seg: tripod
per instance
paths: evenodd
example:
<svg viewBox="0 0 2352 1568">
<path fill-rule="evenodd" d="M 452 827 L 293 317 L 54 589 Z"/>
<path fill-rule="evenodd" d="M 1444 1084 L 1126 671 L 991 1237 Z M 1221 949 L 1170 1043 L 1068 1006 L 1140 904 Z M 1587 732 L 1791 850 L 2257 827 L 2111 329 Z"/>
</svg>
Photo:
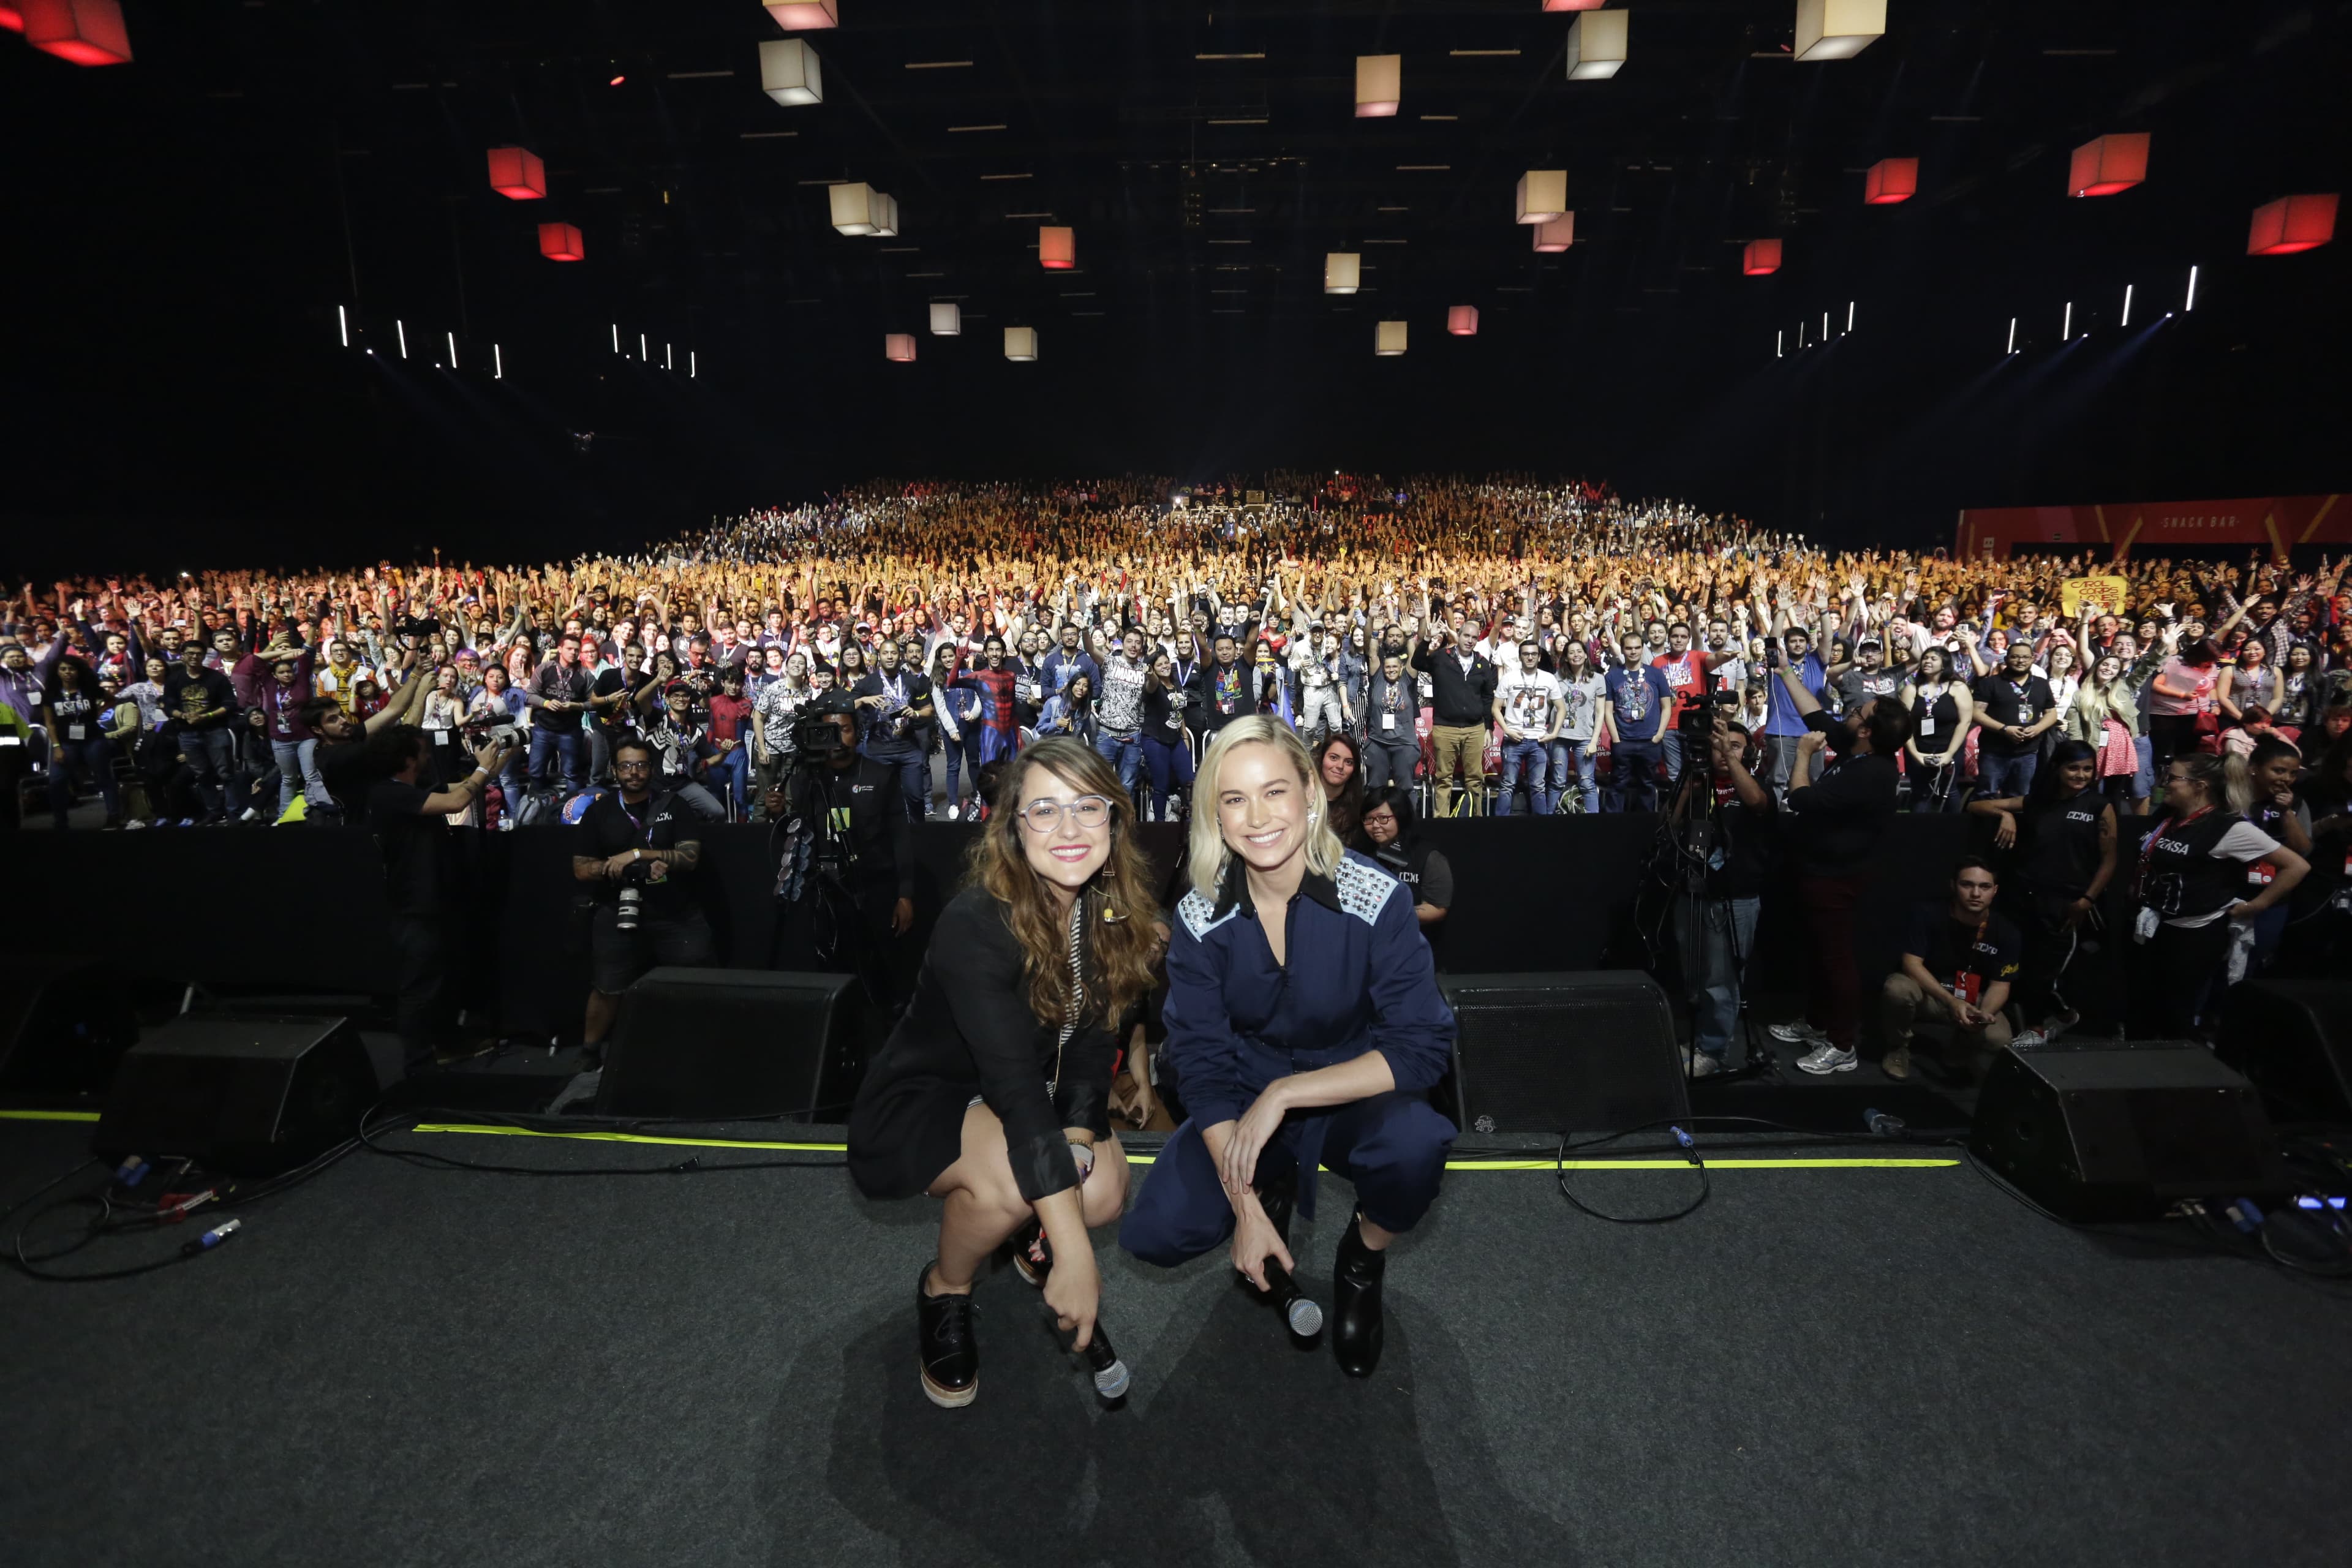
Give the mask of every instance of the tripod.
<svg viewBox="0 0 2352 1568">
<path fill-rule="evenodd" d="M 1710 889 L 1714 875 L 1735 851 L 1718 785 L 1727 782 L 1714 752 L 1717 708 L 1711 704 L 1697 709 L 1704 721 L 1684 729 L 1683 773 L 1675 783 L 1675 799 L 1661 832 L 1667 841 L 1660 847 L 1674 855 L 1673 895 L 1678 912 L 1679 955 L 1694 1016 L 1694 1046 L 1685 1064 L 1686 1074 L 1696 1078 L 1697 1016 L 1704 1004 L 1704 981 L 1716 968 L 1711 949 L 1718 921 L 1729 960 L 1729 980 L 1745 1047 L 1742 1066 L 1709 1075 L 1728 1079 L 1753 1077 L 1778 1079 L 1778 1062 L 1760 1038 L 1745 975 L 1747 952 L 1734 900 Z"/>
</svg>

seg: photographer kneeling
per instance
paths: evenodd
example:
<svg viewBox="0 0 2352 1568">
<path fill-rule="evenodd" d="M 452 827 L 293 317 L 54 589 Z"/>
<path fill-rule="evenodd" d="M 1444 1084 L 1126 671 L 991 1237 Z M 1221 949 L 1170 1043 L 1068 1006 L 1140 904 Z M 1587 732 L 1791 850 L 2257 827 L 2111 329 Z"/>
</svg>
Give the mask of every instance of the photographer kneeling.
<svg viewBox="0 0 2352 1568">
<path fill-rule="evenodd" d="M 632 734 L 614 742 L 611 751 L 618 793 L 598 795 L 580 822 L 590 850 L 572 857 L 575 879 L 598 885 L 591 928 L 592 990 L 587 1001 L 583 1042 L 593 1052 L 605 1041 L 624 992 L 653 964 L 706 966 L 714 961 L 710 927 L 683 879 L 698 866 L 701 844 L 680 836 L 695 827 L 671 791 L 654 792 L 655 752 L 647 742 Z"/>
</svg>

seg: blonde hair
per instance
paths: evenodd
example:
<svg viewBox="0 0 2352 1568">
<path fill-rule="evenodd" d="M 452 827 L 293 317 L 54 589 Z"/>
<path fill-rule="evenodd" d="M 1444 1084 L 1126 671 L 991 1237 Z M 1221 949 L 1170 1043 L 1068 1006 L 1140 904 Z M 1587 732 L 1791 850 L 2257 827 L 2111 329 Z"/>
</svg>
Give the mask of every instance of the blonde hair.
<svg viewBox="0 0 2352 1568">
<path fill-rule="evenodd" d="M 1309 869 L 1323 877 L 1331 877 L 1345 856 L 1345 847 L 1330 826 L 1328 804 L 1306 745 L 1287 724 L 1269 715 L 1253 715 L 1231 721 L 1211 741 L 1196 771 L 1187 864 L 1190 882 L 1203 898 L 1215 900 L 1232 853 L 1223 840 L 1218 800 L 1223 763 L 1237 747 L 1254 743 L 1269 745 L 1280 752 L 1297 774 L 1308 805 L 1305 853 Z"/>
</svg>

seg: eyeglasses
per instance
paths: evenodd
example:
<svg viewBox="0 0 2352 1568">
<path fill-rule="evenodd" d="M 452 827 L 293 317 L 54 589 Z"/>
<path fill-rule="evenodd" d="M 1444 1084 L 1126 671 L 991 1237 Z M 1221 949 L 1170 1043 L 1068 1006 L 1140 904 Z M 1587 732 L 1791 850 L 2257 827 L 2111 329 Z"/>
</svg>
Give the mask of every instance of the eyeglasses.
<svg viewBox="0 0 2352 1568">
<path fill-rule="evenodd" d="M 1019 816 L 1031 832 L 1041 834 L 1050 833 L 1056 828 L 1066 812 L 1080 829 L 1091 830 L 1102 826 L 1108 819 L 1111 810 L 1111 801 L 1100 795 L 1085 795 L 1066 805 L 1048 799 L 1034 800 L 1021 810 Z"/>
</svg>

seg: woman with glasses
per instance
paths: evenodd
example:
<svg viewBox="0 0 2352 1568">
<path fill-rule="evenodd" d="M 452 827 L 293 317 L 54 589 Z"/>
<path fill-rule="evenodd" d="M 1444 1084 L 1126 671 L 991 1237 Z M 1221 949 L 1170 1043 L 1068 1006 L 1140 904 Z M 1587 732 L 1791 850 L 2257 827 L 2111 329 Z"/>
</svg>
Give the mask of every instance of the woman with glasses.
<svg viewBox="0 0 2352 1568">
<path fill-rule="evenodd" d="M 940 1407 L 967 1406 L 976 1395 L 979 1369 L 971 1293 L 982 1263 L 1011 1239 L 1016 1265 L 1082 1349 L 1092 1336 L 1101 1289 L 1087 1229 L 1114 1222 L 1124 1207 L 1129 1170 L 1108 1119 L 1118 1025 L 1152 987 L 1157 910 L 1129 799 L 1100 756 L 1070 737 L 1047 737 L 1008 762 L 984 829 L 969 854 L 967 885 L 940 914 L 911 1003 L 863 1082 L 847 1132 L 850 1175 L 870 1199 L 935 1198 L 942 1201 L 938 1252 L 918 1279 L 919 1367 L 924 1394 Z"/>
<path fill-rule="evenodd" d="M 1346 851 L 1331 828 L 1324 788 L 1304 742 L 1278 718 L 1253 714 L 1224 726 L 1200 764 L 1187 866 L 1191 888 L 1180 901 L 1167 958 L 1166 1057 L 1178 1068 L 1191 1118 L 1171 1136 L 1121 1232 L 1121 1245 L 1142 1261 L 1172 1268 L 1228 1243 L 1233 1266 L 1265 1291 L 1269 1258 L 1296 1272 L 1286 1232 L 1292 1202 L 1312 1218 L 1318 1164 L 1353 1184 L 1359 1205 L 1339 1245 L 1334 1283 L 1333 1350 L 1344 1373 L 1369 1377 L 1381 1358 L 1381 1294 L 1386 1251 L 1431 1205 L 1456 1130 L 1425 1098 L 1450 1064 L 1454 1021 L 1438 989 L 1410 890 L 1370 858 Z"/>
</svg>

